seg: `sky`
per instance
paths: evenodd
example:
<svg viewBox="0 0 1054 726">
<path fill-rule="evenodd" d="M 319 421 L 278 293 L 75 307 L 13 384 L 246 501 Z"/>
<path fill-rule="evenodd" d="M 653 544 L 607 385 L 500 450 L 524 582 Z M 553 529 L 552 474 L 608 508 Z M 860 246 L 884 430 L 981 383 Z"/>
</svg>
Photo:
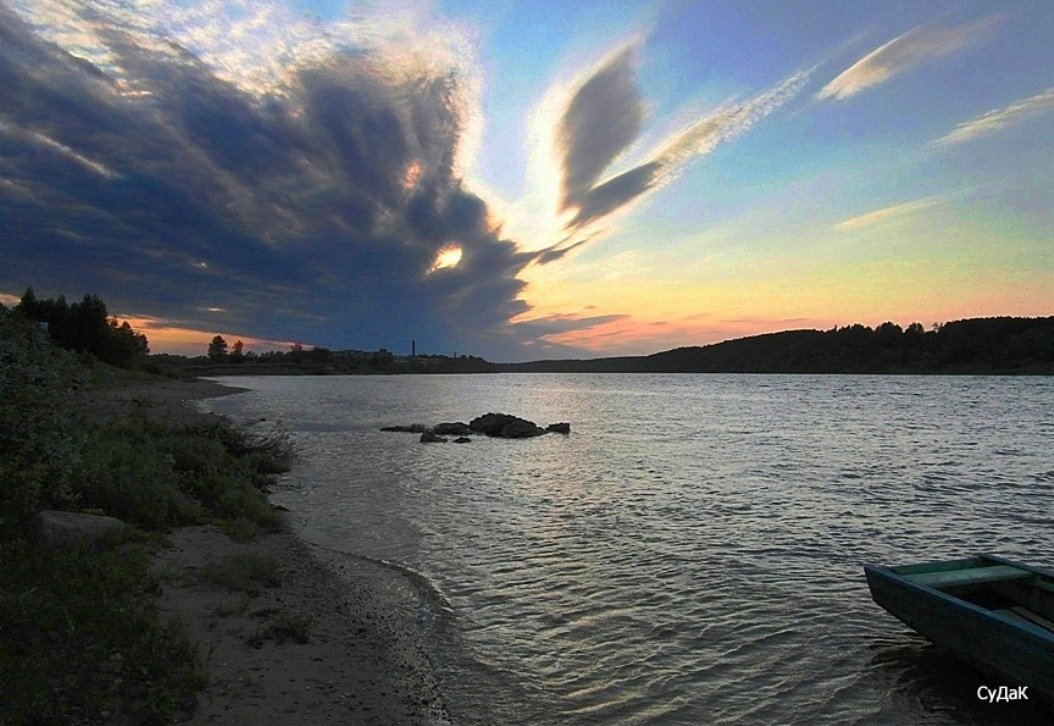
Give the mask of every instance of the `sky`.
<svg viewBox="0 0 1054 726">
<path fill-rule="evenodd" d="M 115 313 L 149 336 L 152 351 L 201 354 L 215 333 L 259 351 L 299 343 L 335 349 L 377 350 L 478 355 L 497 361 L 640 354 L 789 329 L 940 322 L 982 316 L 1054 315 L 1054 5 L 1047 0 L 1002 2 L 861 0 L 563 1 L 529 0 L 258 0 L 0 0 L 0 303 L 11 304 L 31 285 L 38 297 L 100 295 Z"/>
</svg>

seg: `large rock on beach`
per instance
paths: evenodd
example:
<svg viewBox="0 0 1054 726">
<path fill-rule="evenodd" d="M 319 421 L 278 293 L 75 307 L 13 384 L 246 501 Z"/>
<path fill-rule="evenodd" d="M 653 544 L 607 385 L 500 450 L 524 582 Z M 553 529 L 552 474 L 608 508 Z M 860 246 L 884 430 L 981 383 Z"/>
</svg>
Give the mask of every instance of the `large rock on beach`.
<svg viewBox="0 0 1054 726">
<path fill-rule="evenodd" d="M 96 543 L 110 535 L 121 531 L 127 526 L 125 522 L 114 517 L 82 513 L 53 510 L 44 510 L 34 515 L 27 525 L 27 538 L 37 546 L 47 549 L 55 549 L 67 547 L 81 541 Z"/>
</svg>

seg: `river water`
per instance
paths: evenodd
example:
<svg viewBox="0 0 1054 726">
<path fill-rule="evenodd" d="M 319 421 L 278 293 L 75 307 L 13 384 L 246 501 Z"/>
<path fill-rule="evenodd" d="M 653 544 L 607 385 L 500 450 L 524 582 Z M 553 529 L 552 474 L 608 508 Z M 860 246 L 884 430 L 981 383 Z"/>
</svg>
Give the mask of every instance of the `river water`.
<svg viewBox="0 0 1054 726">
<path fill-rule="evenodd" d="M 1054 565 L 1054 378 L 862 376 L 502 374 L 454 376 L 252 377 L 221 379 L 250 392 L 207 402 L 206 407 L 235 419 L 281 421 L 303 456 L 271 498 L 289 509 L 302 538 L 330 552 L 381 560 L 405 572 L 418 597 L 420 644 L 432 660 L 453 721 L 466 724 L 706 723 L 1023 723 L 1044 713 L 1035 705 L 986 704 L 977 700 L 977 686 L 991 683 L 915 635 L 871 602 L 861 568 L 864 562 L 896 564 L 990 552 L 1045 566 Z M 489 411 L 517 414 L 541 424 L 570 421 L 572 433 L 525 440 L 474 438 L 470 444 L 420 444 L 417 435 L 379 432 L 384 425 L 467 420 Z"/>
</svg>

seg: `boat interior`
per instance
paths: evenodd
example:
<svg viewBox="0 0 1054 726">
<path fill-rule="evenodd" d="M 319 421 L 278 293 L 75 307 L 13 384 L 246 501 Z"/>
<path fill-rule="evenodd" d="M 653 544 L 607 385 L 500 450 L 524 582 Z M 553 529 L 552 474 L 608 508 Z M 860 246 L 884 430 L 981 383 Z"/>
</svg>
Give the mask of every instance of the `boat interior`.
<svg viewBox="0 0 1054 726">
<path fill-rule="evenodd" d="M 897 569 L 898 573 L 912 581 L 930 586 L 978 606 L 1013 619 L 1037 626 L 1054 634 L 1054 579 L 1033 571 L 996 561 L 977 558 L 956 563 L 942 563 L 939 567 L 911 566 Z"/>
</svg>

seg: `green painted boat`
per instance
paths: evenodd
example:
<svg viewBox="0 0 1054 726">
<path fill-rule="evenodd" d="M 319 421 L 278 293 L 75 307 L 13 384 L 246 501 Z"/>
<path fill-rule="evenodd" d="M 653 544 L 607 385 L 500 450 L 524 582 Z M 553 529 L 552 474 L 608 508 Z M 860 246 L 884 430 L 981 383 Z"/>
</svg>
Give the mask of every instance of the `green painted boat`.
<svg viewBox="0 0 1054 726">
<path fill-rule="evenodd" d="M 876 603 L 932 642 L 980 669 L 998 677 L 1000 681 L 983 684 L 987 686 L 1028 687 L 1029 697 L 1043 696 L 1054 701 L 1054 572 L 991 555 L 979 555 L 969 558 L 890 567 L 865 564 L 864 569 L 872 597 Z"/>
</svg>

